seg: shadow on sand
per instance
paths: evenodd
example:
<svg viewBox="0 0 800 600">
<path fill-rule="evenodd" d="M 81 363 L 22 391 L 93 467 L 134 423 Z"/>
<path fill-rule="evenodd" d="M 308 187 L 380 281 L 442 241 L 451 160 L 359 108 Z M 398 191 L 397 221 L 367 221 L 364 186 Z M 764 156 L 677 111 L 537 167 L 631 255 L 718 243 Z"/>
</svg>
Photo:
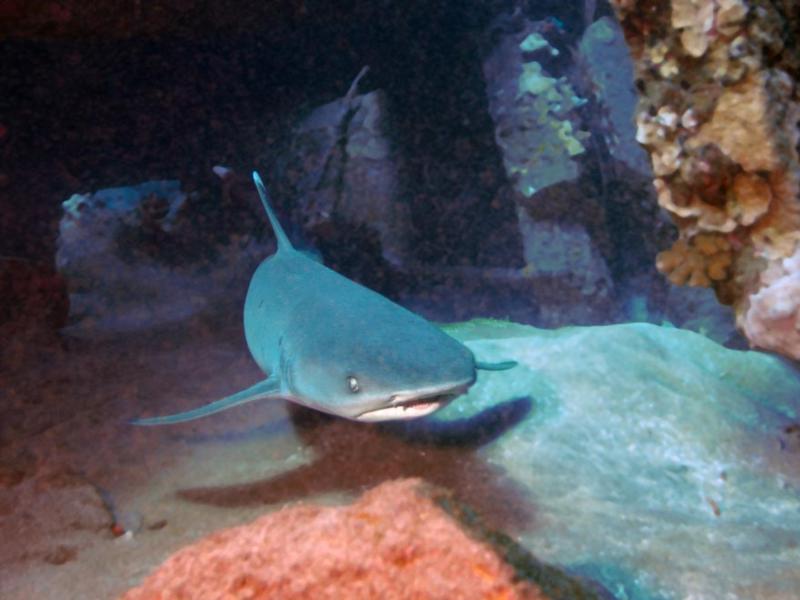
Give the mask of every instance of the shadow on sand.
<svg viewBox="0 0 800 600">
<path fill-rule="evenodd" d="M 316 459 L 311 463 L 269 479 L 242 484 L 185 489 L 178 492 L 179 497 L 189 501 L 223 507 L 234 507 L 282 503 L 331 492 L 359 493 L 388 480 L 415 477 L 452 491 L 457 499 L 475 509 L 487 526 L 508 531 L 530 530 L 534 520 L 534 510 L 523 487 L 507 476 L 501 467 L 490 464 L 478 454 L 479 449 L 497 439 L 522 421 L 531 411 L 533 404 L 528 397 L 511 400 L 489 408 L 470 418 L 448 421 L 430 419 L 382 424 L 366 424 L 349 421 L 291 405 L 292 422 L 300 439 L 313 449 Z"/>
</svg>

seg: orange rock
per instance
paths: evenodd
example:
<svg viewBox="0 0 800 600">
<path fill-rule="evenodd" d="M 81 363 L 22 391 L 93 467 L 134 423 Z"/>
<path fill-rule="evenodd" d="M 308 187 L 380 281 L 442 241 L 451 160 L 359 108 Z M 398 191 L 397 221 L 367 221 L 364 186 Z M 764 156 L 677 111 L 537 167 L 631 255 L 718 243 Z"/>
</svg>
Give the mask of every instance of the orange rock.
<svg viewBox="0 0 800 600">
<path fill-rule="evenodd" d="M 473 539 L 428 496 L 420 479 L 386 482 L 366 493 L 354 505 L 342 507 L 296 506 L 265 516 L 247 525 L 220 531 L 174 554 L 141 585 L 125 594 L 123 600 L 217 600 L 222 598 L 341 599 L 379 598 L 383 600 L 402 599 L 545 599 L 544 593 L 532 585 L 515 581 L 513 569 L 502 561 L 491 547 Z"/>
</svg>

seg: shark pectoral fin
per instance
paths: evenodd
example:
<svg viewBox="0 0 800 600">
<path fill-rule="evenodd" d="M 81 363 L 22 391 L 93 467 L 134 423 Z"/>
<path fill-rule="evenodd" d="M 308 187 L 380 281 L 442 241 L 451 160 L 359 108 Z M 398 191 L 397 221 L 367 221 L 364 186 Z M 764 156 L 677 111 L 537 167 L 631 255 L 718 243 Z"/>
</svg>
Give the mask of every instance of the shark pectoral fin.
<svg viewBox="0 0 800 600">
<path fill-rule="evenodd" d="M 271 377 L 239 392 L 192 410 L 175 414 L 156 417 L 137 419 L 130 422 L 131 424 L 145 426 L 171 424 L 193 420 L 226 410 L 236 406 L 256 400 L 279 396 L 280 385 L 277 377 Z"/>
<path fill-rule="evenodd" d="M 510 360 L 494 363 L 490 363 L 478 361 L 475 362 L 476 369 L 482 370 L 493 371 L 498 371 L 507 370 L 513 368 L 518 365 L 517 361 Z"/>
</svg>

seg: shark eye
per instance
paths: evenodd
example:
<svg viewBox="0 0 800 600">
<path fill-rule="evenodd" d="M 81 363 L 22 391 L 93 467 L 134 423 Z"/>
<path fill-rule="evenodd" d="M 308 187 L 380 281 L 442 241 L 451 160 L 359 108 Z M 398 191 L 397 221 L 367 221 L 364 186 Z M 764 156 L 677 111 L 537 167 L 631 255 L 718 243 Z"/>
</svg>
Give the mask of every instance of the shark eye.
<svg viewBox="0 0 800 600">
<path fill-rule="evenodd" d="M 356 377 L 352 376 L 348 376 L 347 379 L 348 386 L 351 392 L 355 393 L 360 390 L 360 386 L 358 381 Z"/>
</svg>

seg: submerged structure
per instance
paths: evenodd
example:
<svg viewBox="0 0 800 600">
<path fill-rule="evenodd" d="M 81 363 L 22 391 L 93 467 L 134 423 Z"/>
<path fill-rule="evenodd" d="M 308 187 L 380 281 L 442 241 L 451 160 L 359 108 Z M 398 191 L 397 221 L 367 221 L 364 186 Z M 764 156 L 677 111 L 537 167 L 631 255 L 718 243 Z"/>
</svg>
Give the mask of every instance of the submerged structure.
<svg viewBox="0 0 800 600">
<path fill-rule="evenodd" d="M 800 12 L 795 2 L 776 0 L 361 2 L 324 3 L 289 0 L 251 4 L 62 0 L 43 11 L 12 1 L 0 16 L 0 144 L 0 598 L 273 598 L 449 598 L 794 600 L 800 587 L 800 346 L 798 97 Z M 270 184 L 270 204 L 247 175 L 255 167 Z"/>
</svg>

